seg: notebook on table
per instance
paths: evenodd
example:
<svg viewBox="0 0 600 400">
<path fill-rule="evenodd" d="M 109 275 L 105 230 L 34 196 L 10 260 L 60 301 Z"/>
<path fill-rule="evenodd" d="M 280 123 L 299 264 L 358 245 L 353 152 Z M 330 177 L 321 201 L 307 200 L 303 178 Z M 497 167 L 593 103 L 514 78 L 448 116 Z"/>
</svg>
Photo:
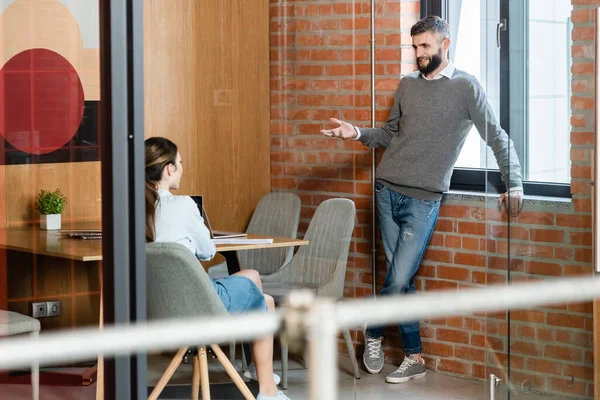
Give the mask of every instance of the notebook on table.
<svg viewBox="0 0 600 400">
<path fill-rule="evenodd" d="M 60 233 L 69 235 L 70 238 L 74 238 L 87 240 L 92 239 L 102 239 L 102 231 L 100 230 L 61 230 Z"/>
<path fill-rule="evenodd" d="M 245 233 L 231 232 L 217 231 L 213 231 L 213 230 L 210 224 L 209 218 L 205 209 L 203 205 L 203 200 L 201 195 L 193 195 L 195 196 L 190 196 L 197 206 L 204 221 L 205 225 L 209 231 L 211 239 L 217 239 L 234 238 L 245 237 L 248 235 Z"/>
</svg>

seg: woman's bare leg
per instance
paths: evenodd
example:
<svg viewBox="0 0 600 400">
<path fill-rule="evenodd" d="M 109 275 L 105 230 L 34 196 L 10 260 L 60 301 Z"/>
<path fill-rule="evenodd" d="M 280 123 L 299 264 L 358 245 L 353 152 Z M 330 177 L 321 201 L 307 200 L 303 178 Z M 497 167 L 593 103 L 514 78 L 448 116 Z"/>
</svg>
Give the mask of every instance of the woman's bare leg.
<svg viewBox="0 0 600 400">
<path fill-rule="evenodd" d="M 234 274 L 234 276 L 242 276 L 247 278 L 254 282 L 262 293 L 262 285 L 260 277 L 260 274 L 255 270 L 247 269 L 249 270 L 242 270 Z"/>
<path fill-rule="evenodd" d="M 251 346 L 252 355 L 256 368 L 258 379 L 260 393 L 267 396 L 274 396 L 278 391 L 273 375 L 273 336 L 268 336 L 253 342 Z M 274 299 L 269 295 L 264 295 L 267 306 L 269 312 L 273 312 L 275 308 Z"/>
<path fill-rule="evenodd" d="M 273 336 L 269 336 L 255 341 L 251 344 L 252 358 L 256 367 L 260 393 L 267 396 L 274 396 L 278 391 L 273 375 Z M 262 285 L 260 279 L 260 274 L 254 270 L 243 270 L 233 275 L 245 277 L 253 281 L 262 292 Z M 270 295 L 264 294 L 268 312 L 273 312 L 275 308 L 274 300 Z"/>
</svg>

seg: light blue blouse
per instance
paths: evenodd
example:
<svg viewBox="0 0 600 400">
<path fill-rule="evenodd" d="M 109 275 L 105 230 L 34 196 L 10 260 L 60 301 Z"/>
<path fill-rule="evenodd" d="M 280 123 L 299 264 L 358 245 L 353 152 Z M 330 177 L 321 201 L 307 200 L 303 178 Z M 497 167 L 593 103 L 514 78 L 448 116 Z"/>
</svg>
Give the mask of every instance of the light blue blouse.
<svg viewBox="0 0 600 400">
<path fill-rule="evenodd" d="M 183 245 L 191 251 L 201 260 L 209 260 L 214 257 L 216 250 L 215 246 L 210 239 L 210 234 L 207 228 L 195 202 L 188 196 L 176 196 L 166 190 L 158 190 L 159 198 L 156 210 L 156 219 L 155 224 L 156 242 L 175 242 Z"/>
</svg>

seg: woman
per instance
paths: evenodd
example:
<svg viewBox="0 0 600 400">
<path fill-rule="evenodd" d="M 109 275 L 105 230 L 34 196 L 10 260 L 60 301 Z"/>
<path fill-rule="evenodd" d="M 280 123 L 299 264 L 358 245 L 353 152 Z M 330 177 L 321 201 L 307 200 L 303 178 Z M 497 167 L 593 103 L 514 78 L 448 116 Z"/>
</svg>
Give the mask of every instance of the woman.
<svg viewBox="0 0 600 400">
<path fill-rule="evenodd" d="M 169 190 L 178 189 L 183 171 L 180 155 L 175 144 L 166 138 L 155 137 L 145 140 L 146 210 L 146 242 L 174 242 L 184 245 L 201 260 L 210 260 L 215 254 L 216 250 L 196 204 L 189 196 L 174 196 Z M 259 273 L 253 270 L 244 270 L 232 275 L 212 282 L 227 311 L 231 313 L 237 313 L 254 310 L 274 311 L 274 301 L 272 297 L 263 293 Z M 273 337 L 268 337 L 252 342 L 252 356 L 255 363 L 259 387 L 259 395 L 256 400 L 290 400 L 285 394 L 277 389 L 272 363 L 273 353 Z"/>
</svg>

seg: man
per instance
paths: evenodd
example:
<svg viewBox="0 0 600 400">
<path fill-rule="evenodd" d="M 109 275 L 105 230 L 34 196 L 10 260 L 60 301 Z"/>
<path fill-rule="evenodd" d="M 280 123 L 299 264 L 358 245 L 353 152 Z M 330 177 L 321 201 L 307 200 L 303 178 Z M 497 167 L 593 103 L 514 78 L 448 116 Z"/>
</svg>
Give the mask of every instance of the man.
<svg viewBox="0 0 600 400">
<path fill-rule="evenodd" d="M 505 204 L 513 217 L 521 211 L 523 194 L 520 168 L 512 141 L 498 124 L 488 103 L 484 91 L 474 77 L 454 67 L 447 54 L 450 44 L 449 25 L 439 17 L 429 16 L 416 23 L 410 31 L 419 70 L 404 77 L 399 84 L 389 118 L 385 126 L 373 129 L 357 128 L 346 122 L 331 118 L 338 127 L 321 131 L 326 136 L 347 139 L 360 140 L 365 146 L 386 149 L 377 170 L 375 187 L 378 212 L 386 258 L 387 272 L 381 295 L 415 292 L 414 279 L 436 224 L 442 193 L 448 190 L 453 168 L 469 131 L 474 124 L 484 140 L 492 148 L 508 191 L 500 196 L 499 205 Z M 425 375 L 426 370 L 421 354 L 422 348 L 418 321 L 399 324 L 405 358 L 397 370 L 386 378 L 387 383 L 400 383 Z M 369 327 L 365 332 L 365 351 L 362 359 L 369 373 L 379 373 L 385 363 L 382 347 L 383 327 Z"/>
</svg>

